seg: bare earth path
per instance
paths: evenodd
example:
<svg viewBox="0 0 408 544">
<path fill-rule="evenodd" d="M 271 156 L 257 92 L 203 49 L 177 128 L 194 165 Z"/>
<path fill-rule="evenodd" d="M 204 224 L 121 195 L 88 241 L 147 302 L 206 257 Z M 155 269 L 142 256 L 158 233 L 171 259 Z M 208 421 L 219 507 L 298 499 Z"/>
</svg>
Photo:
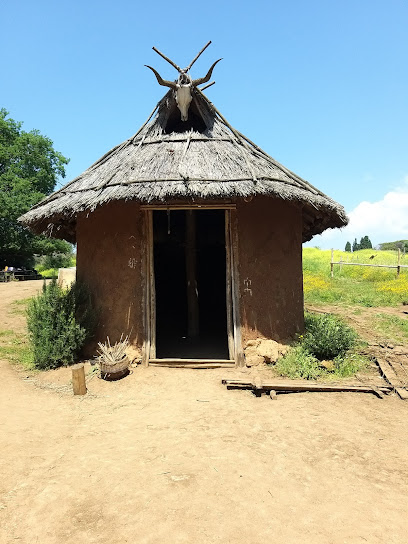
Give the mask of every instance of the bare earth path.
<svg viewBox="0 0 408 544">
<path fill-rule="evenodd" d="M 0 402 L 0 544 L 177 543 L 308 543 L 312 544 L 369 543 L 406 543 L 408 539 L 408 404 L 392 396 L 381 400 L 370 394 L 306 394 L 280 395 L 274 403 L 266 397 L 256 398 L 249 392 L 225 390 L 220 382 L 222 377 L 243 377 L 235 370 L 135 369 L 131 376 L 111 384 L 90 375 L 87 396 L 74 399 L 69 390 L 69 372 L 65 369 L 31 377 L 2 360 Z M 10 286 L 0 284 L 0 310 L 9 327 L 23 327 L 22 317 L 9 314 L 10 301 L 31 295 L 41 285 L 29 282 Z"/>
</svg>

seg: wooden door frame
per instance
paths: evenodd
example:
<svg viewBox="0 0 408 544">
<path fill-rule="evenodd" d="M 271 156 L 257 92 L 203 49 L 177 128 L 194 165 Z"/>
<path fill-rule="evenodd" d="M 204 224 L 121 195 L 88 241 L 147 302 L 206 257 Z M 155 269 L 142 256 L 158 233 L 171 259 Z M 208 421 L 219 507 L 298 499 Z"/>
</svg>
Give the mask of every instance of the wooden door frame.
<svg viewBox="0 0 408 544">
<path fill-rule="evenodd" d="M 154 267 L 153 211 L 200 210 L 219 209 L 225 212 L 226 279 L 226 301 L 229 360 L 217 360 L 218 365 L 233 366 L 242 366 L 244 361 L 241 339 L 241 332 L 239 298 L 238 251 L 237 217 L 235 204 L 185 205 L 151 205 L 141 206 L 141 210 L 144 215 L 144 250 L 143 261 L 144 325 L 145 335 L 142 353 L 142 363 L 145 367 L 151 364 L 165 364 L 169 366 L 185 366 L 182 364 L 209 366 L 216 364 L 216 360 L 202 359 L 198 360 L 188 359 L 156 359 L 156 301 Z"/>
</svg>

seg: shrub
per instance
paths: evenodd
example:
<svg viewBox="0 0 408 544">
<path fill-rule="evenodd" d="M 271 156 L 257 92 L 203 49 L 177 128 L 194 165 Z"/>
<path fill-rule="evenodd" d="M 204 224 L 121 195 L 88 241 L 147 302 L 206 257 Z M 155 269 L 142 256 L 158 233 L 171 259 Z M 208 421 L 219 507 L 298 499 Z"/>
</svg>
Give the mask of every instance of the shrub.
<svg viewBox="0 0 408 544">
<path fill-rule="evenodd" d="M 343 356 L 335 357 L 334 364 L 334 374 L 339 377 L 348 377 L 352 376 L 369 365 L 369 358 L 357 353 L 347 353 Z"/>
<path fill-rule="evenodd" d="M 274 367 L 274 369 L 279 375 L 291 378 L 316 379 L 324 373 L 324 369 L 320 367 L 318 360 L 301 346 L 298 346 L 293 348 L 283 357 L 279 359 Z"/>
<path fill-rule="evenodd" d="M 47 286 L 44 281 L 42 293 L 29 302 L 27 310 L 27 324 L 33 352 L 35 366 L 40 369 L 49 369 L 74 362 L 91 331 L 92 323 L 90 316 L 91 310 L 89 296 L 84 288 L 74 284 L 68 289 L 61 289 L 54 278 Z"/>
<path fill-rule="evenodd" d="M 356 332 L 339 318 L 331 314 L 318 314 L 305 313 L 305 334 L 302 341 L 302 347 L 319 360 L 333 359 L 339 356 L 344 356 L 347 351 L 355 344 L 357 337 Z"/>
</svg>

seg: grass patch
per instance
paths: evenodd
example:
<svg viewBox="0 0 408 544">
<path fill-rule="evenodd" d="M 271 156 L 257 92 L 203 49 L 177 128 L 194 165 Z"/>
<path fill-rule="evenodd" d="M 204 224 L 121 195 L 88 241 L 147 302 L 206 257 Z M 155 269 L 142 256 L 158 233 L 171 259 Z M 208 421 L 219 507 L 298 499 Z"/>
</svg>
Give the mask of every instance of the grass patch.
<svg viewBox="0 0 408 544">
<path fill-rule="evenodd" d="M 27 307 L 28 304 L 31 299 L 31 296 L 30 298 L 22 299 L 14 301 L 11 304 L 11 313 L 17 315 L 26 315 L 26 311 Z"/>
<path fill-rule="evenodd" d="M 24 334 L 17 334 L 10 330 L 0 330 L 0 358 L 5 359 L 14 364 L 21 364 L 26 370 L 34 370 L 33 354 L 26 335 Z"/>
<path fill-rule="evenodd" d="M 373 321 L 373 325 L 374 329 L 390 342 L 398 344 L 408 344 L 408 321 L 397 316 L 391 316 L 384 314 L 377 314 Z"/>
</svg>

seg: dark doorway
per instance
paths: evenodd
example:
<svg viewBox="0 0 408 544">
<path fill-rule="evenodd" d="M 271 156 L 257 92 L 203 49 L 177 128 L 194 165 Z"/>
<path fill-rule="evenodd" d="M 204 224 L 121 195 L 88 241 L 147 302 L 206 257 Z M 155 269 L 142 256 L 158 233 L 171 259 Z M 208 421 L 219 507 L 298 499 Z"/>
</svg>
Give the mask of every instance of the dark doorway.
<svg viewBox="0 0 408 544">
<path fill-rule="evenodd" d="M 153 212 L 154 267 L 156 299 L 156 358 L 217 359 L 229 359 L 227 328 L 226 293 L 225 210 L 169 210 Z"/>
</svg>

